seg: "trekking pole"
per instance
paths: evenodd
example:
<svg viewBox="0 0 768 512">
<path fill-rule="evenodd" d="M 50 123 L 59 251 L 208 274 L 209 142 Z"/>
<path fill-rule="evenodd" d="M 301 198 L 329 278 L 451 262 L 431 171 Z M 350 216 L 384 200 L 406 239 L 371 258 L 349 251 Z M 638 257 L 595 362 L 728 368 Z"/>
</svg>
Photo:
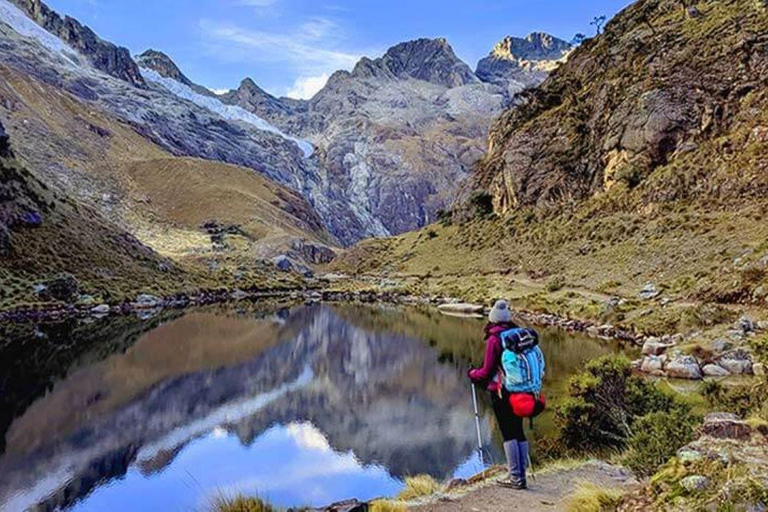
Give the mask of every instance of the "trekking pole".
<svg viewBox="0 0 768 512">
<path fill-rule="evenodd" d="M 474 383 L 471 383 L 473 403 L 475 419 L 477 439 L 478 443 L 478 451 L 480 456 L 481 464 L 483 465 L 483 469 L 485 472 L 485 464 L 483 452 L 482 439 L 480 425 L 480 420 L 478 406 L 476 387 Z"/>
</svg>

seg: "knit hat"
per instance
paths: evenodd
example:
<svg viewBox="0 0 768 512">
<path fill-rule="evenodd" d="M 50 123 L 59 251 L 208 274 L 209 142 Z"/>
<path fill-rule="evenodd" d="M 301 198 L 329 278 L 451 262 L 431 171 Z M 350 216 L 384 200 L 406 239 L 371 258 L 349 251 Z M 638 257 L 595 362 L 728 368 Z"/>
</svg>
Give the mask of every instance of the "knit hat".
<svg viewBox="0 0 768 512">
<path fill-rule="evenodd" d="M 492 323 L 502 323 L 511 322 L 512 317 L 508 302 L 504 300 L 498 300 L 494 305 L 489 314 L 489 321 Z"/>
</svg>

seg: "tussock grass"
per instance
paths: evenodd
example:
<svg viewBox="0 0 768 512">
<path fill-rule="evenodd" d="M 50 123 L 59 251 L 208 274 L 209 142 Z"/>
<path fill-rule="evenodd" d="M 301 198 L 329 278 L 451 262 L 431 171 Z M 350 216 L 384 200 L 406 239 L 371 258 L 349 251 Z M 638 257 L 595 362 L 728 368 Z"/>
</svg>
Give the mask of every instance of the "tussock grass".
<svg viewBox="0 0 768 512">
<path fill-rule="evenodd" d="M 580 483 L 570 498 L 567 511 L 572 512 L 603 512 L 615 510 L 622 498 L 623 494 L 620 490 L 608 488 L 586 481 Z"/>
<path fill-rule="evenodd" d="M 277 509 L 260 499 L 255 497 L 247 497 L 241 496 L 231 497 L 219 496 L 214 499 L 210 506 L 210 512 L 277 512 Z"/>
<path fill-rule="evenodd" d="M 403 504 L 394 501 L 386 500 L 378 500 L 372 502 L 369 507 L 369 512 L 405 512 L 406 508 Z"/>
<path fill-rule="evenodd" d="M 400 500 L 406 501 L 433 494 L 439 491 L 441 486 L 435 479 L 427 475 L 418 475 L 420 476 L 408 477 L 405 480 L 405 487 L 398 496 L 399 501 Z"/>
</svg>

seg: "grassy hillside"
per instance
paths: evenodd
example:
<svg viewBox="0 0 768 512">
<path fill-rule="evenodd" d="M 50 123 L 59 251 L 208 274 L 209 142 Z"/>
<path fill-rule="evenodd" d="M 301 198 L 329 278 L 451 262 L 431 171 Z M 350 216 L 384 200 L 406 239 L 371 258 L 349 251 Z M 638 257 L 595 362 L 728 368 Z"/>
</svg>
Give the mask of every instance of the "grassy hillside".
<svg viewBox="0 0 768 512">
<path fill-rule="evenodd" d="M 3 159 L 3 183 L 13 183 L 13 192 L 0 199 L 0 209 L 14 210 L 4 220 L 30 212 L 40 212 L 43 221 L 29 230 L 17 222 L 12 234 L 12 248 L 0 257 L 0 308 L 39 300 L 32 288 L 64 271 L 79 279 L 83 292 L 107 300 L 134 296 L 137 292 L 168 293 L 205 287 L 261 285 L 278 274 L 263 261 L 288 250 L 297 238 L 315 244 L 335 245 L 311 206 L 296 193 L 242 167 L 171 155 L 137 133 L 132 127 L 68 93 L 42 83 L 11 68 L 0 66 L 0 116 L 11 139 L 14 154 Z"/>
<path fill-rule="evenodd" d="M 525 103 L 500 117 L 491 134 L 489 152 L 477 170 L 472 193 L 457 213 L 422 231 L 390 239 L 364 242 L 347 253 L 335 268 L 346 271 L 402 277 L 410 289 L 430 293 L 451 293 L 478 300 L 509 294 L 533 308 L 620 323 L 653 331 L 699 327 L 700 323 L 718 322 L 717 308 L 701 313 L 692 303 L 738 303 L 747 307 L 764 306 L 768 292 L 768 198 L 768 37 L 768 11 L 758 1 L 740 0 L 696 3 L 698 14 L 690 15 L 675 1 L 641 0 L 616 16 L 603 35 L 585 43 L 540 89 L 525 94 Z M 637 294 L 650 282 L 662 293 L 655 302 L 641 301 Z M 605 301 L 614 294 L 630 299 L 620 307 L 607 307 Z M 673 300 L 673 304 L 659 307 L 658 299 Z"/>
</svg>

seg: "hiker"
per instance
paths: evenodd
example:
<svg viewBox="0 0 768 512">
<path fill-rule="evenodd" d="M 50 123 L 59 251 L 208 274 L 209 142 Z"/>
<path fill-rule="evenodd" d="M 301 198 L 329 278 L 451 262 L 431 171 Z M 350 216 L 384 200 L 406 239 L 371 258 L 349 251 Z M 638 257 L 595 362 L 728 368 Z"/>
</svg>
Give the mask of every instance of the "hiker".
<svg viewBox="0 0 768 512">
<path fill-rule="evenodd" d="M 489 322 L 485 328 L 486 348 L 483 367 L 470 369 L 468 376 L 472 382 L 486 387 L 490 395 L 496 419 L 503 437 L 503 444 L 509 472 L 509 476 L 498 483 L 505 487 L 522 490 L 527 488 L 526 475 L 526 466 L 529 459 L 529 448 L 523 426 L 523 418 L 514 414 L 510 400 L 510 396 L 504 385 L 502 358 L 504 350 L 501 334 L 506 331 L 519 328 L 512 320 L 511 313 L 507 301 L 498 300 L 489 313 Z"/>
</svg>

